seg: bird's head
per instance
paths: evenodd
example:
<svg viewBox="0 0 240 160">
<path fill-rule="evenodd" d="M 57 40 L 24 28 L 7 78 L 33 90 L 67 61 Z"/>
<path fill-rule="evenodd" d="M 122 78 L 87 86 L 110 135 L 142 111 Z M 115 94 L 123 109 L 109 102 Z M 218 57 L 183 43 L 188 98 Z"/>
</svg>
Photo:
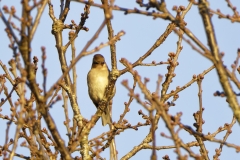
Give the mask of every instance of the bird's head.
<svg viewBox="0 0 240 160">
<path fill-rule="evenodd" d="M 92 68 L 100 68 L 104 67 L 105 69 L 106 65 L 105 60 L 103 56 L 101 54 L 97 54 L 95 55 L 94 55 L 92 64 Z"/>
</svg>

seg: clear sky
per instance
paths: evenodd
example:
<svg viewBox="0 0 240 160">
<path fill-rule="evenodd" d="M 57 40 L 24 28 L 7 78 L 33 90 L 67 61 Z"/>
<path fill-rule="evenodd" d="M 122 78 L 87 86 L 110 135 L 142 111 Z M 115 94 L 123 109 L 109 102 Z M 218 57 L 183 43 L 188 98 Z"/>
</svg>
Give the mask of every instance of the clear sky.
<svg viewBox="0 0 240 160">
<path fill-rule="evenodd" d="M 126 33 L 116 45 L 117 51 L 118 69 L 123 69 L 124 67 L 119 61 L 122 57 L 126 58 L 130 62 L 134 62 L 147 51 L 165 30 L 170 21 L 159 19 L 154 19 L 143 15 L 135 14 L 124 15 L 122 11 L 113 11 L 113 18 L 112 23 L 115 34 L 123 29 Z M 213 70 L 205 76 L 202 84 L 203 92 L 203 105 L 205 109 L 203 115 L 205 122 L 203 126 L 203 133 L 205 134 L 214 132 L 225 123 L 231 123 L 232 117 L 232 111 L 226 102 L 225 98 L 214 97 L 213 94 L 216 90 L 222 91 L 216 72 L 217 71 Z M 61 70 L 57 52 L 55 45 L 55 39 L 51 32 L 52 21 L 48 14 L 48 7 L 46 7 L 35 36 L 32 43 L 32 56 L 36 56 L 39 58 L 38 83 L 42 86 L 41 59 L 41 46 L 45 46 L 47 55 L 46 66 L 48 70 L 47 87 L 49 89 L 61 75 Z M 240 23 L 232 23 L 228 20 L 224 19 L 218 19 L 215 14 L 212 19 L 218 44 L 219 51 L 226 53 L 223 59 L 225 65 L 230 69 L 231 65 L 236 58 L 237 54 L 237 49 L 240 48 Z M 176 86 L 182 86 L 191 80 L 194 74 L 199 74 L 210 67 L 213 64 L 208 60 L 193 50 L 187 43 L 182 42 L 183 49 L 179 57 L 179 66 L 175 69 L 176 76 L 170 86 L 169 91 L 176 88 Z M 80 60 L 77 64 L 78 83 L 77 84 L 77 97 L 80 110 L 84 117 L 89 118 L 95 113 L 96 109 L 88 95 L 86 76 L 91 67 L 92 54 Z M 198 96 L 198 85 L 195 83 L 180 93 L 179 94 L 180 98 L 175 102 L 176 106 L 170 108 L 169 113 L 174 114 L 178 112 L 182 112 L 181 122 L 186 125 L 193 126 L 194 120 L 193 114 L 199 109 Z M 119 159 L 131 150 L 135 146 L 140 144 L 149 131 L 149 127 L 140 127 L 138 131 L 129 129 L 115 138 L 117 146 Z M 90 15 L 86 22 L 85 26 L 89 28 L 89 32 L 81 31 L 76 41 L 76 53 L 78 54 L 96 31 L 103 20 L 104 16 L 103 11 L 92 6 Z M 116 83 L 117 91 L 113 101 L 113 121 L 118 121 L 120 115 L 124 109 L 124 102 L 129 101 L 128 92 L 121 84 L 122 80 L 128 79 L 130 87 L 133 82 L 132 77 L 128 72 L 118 79 Z M 178 37 L 175 33 L 171 33 L 164 43 L 151 54 L 144 62 L 149 63 L 155 60 L 156 62 L 167 61 L 168 53 L 176 51 L 176 44 Z M 193 6 L 186 16 L 187 27 L 207 46 L 206 36 L 197 6 Z M 165 65 L 153 67 L 139 67 L 135 68 L 141 76 L 150 78 L 150 82 L 147 85 L 151 92 L 155 92 L 158 74 L 165 75 L 167 70 Z M 66 129 L 63 123 L 65 117 L 64 114 L 61 101 L 54 105 L 50 112 L 56 124 L 63 139 L 67 140 Z M 0 59 L 6 66 L 12 57 L 12 52 L 8 47 L 9 41 L 4 30 L 5 28 L 4 23 L 0 20 L 0 40 L 1 44 Z M 130 107 L 131 111 L 124 117 L 133 125 L 144 121 L 137 113 L 141 109 L 147 114 L 146 110 L 134 100 Z M 70 24 L 73 19 L 77 24 L 80 19 L 80 15 L 83 11 L 84 5 L 76 2 L 72 2 L 70 11 L 65 23 Z M 169 135 L 169 133 L 161 119 L 156 134 L 157 146 L 167 146 L 173 144 L 172 140 L 167 139 L 160 136 L 161 131 Z M 231 15 L 232 11 L 227 6 L 225 0 L 210 0 L 210 7 L 215 10 L 220 8 L 222 12 Z M 240 159 L 240 154 L 236 153 L 235 149 L 224 146 L 221 154 L 220 159 Z M 232 133 L 226 142 L 240 145 L 240 129 L 237 122 L 232 129 Z M 142 10 L 146 10 L 138 6 L 134 0 L 116 0 L 116 5 L 123 7 L 132 9 L 135 7 Z M 104 132 L 108 131 L 108 127 L 103 127 L 100 120 L 92 130 L 89 139 L 93 138 Z M 21 14 L 20 1 L 12 0 L 2 0 L 0 4 L 1 9 L 5 4 L 9 6 L 15 5 L 19 17 Z M 167 7 L 173 15 L 177 15 L 172 9 L 173 5 L 182 5 L 186 7 L 188 4 L 188 0 L 180 0 L 176 1 L 170 0 L 167 3 Z M 106 26 L 98 38 L 89 49 L 92 49 L 97 46 L 102 42 L 107 42 L 108 38 Z M 172 159 L 177 159 L 173 149 L 157 151 L 158 160 L 166 154 Z M 205 142 L 210 158 L 215 154 L 215 149 L 219 148 L 219 144 L 212 142 Z M 142 150 L 131 159 L 135 160 L 144 159 L 149 159 L 151 152 L 150 150 Z M 7 121 L 0 119 L 0 126 L 1 130 L 0 135 L 0 145 L 3 145 L 5 141 L 5 131 Z M 194 137 L 183 130 L 180 133 L 180 137 L 185 143 L 195 141 Z M 107 63 L 110 69 L 110 53 L 109 46 L 97 52 L 104 55 Z M 58 17 L 60 6 L 59 1 L 52 0 L 56 17 Z M 18 146 L 16 152 L 26 155 L 30 155 L 28 150 Z M 9 107 L 6 103 L 2 108 L 2 114 L 9 114 Z M 68 34 L 69 30 L 65 30 L 63 36 L 64 45 L 68 40 Z M 71 57 L 71 52 L 69 47 L 66 56 L 69 64 Z M 15 129 L 14 125 L 11 126 L 10 138 L 14 137 Z M 240 1 L 236 0 L 230 1 L 236 6 L 240 6 Z M 107 150 L 101 155 L 108 159 L 109 151 Z M 217 135 L 216 138 L 223 139 L 225 132 Z M 190 148 L 196 153 L 199 153 L 199 147 Z M 138 86 L 135 93 L 140 93 L 142 99 L 144 99 Z M 237 87 L 233 84 L 234 91 L 238 93 Z M 5 73 L 0 68 L 0 75 Z M 2 92 L 0 98 L 5 97 Z M 96 0 L 95 3 L 100 3 L 100 0 Z M 16 99 L 15 93 L 12 97 Z"/>
</svg>

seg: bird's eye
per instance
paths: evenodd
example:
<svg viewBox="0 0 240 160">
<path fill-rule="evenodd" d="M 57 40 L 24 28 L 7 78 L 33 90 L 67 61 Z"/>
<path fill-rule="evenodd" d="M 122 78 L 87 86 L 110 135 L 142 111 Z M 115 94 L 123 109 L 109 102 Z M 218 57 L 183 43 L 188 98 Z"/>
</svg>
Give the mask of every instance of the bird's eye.
<svg viewBox="0 0 240 160">
<path fill-rule="evenodd" d="M 95 64 L 100 64 L 97 62 L 92 62 Z"/>
<path fill-rule="evenodd" d="M 104 63 L 105 62 L 101 62 L 102 66 Z"/>
</svg>

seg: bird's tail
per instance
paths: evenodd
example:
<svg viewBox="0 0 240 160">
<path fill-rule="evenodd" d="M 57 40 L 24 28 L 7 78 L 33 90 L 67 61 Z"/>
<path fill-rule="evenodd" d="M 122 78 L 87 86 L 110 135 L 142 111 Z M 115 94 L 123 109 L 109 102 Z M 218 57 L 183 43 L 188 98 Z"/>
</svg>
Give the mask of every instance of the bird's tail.
<svg viewBox="0 0 240 160">
<path fill-rule="evenodd" d="M 102 125 L 105 126 L 107 124 L 111 125 L 111 117 L 110 112 L 108 107 L 107 107 L 105 112 L 103 112 L 101 116 L 102 120 Z"/>
</svg>

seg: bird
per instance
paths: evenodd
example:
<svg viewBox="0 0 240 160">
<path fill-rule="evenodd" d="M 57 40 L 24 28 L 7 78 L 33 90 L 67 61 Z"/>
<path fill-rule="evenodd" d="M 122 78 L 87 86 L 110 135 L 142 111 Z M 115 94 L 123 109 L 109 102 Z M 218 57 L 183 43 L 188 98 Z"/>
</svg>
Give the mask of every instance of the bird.
<svg viewBox="0 0 240 160">
<path fill-rule="evenodd" d="M 96 107 L 97 109 L 99 104 L 99 103 L 103 98 L 105 91 L 106 88 L 109 83 L 110 72 L 106 63 L 105 60 L 104 56 L 100 54 L 96 54 L 93 56 L 92 65 L 90 70 L 88 73 L 87 78 L 88 90 L 89 96 L 92 101 Z M 102 121 L 102 125 L 105 126 L 107 124 L 111 125 L 112 121 L 111 118 L 111 112 L 109 107 L 109 103 L 115 94 L 116 90 L 115 86 L 111 95 L 110 95 L 108 103 L 105 111 L 103 111 L 102 115 L 97 115 L 100 116 L 101 116 Z"/>
<path fill-rule="evenodd" d="M 88 92 L 89 96 L 94 104 L 98 109 L 99 105 L 99 102 L 101 102 L 103 98 L 106 88 L 109 84 L 110 72 L 103 56 L 104 55 L 99 54 L 95 54 L 93 57 L 92 66 L 87 76 Z M 112 99 L 116 92 L 116 88 L 115 85 L 112 93 L 109 98 L 109 100 L 107 104 L 106 110 L 102 112 L 102 114 L 97 116 L 101 116 L 102 120 L 102 124 L 104 127 L 107 123 L 109 126 L 110 130 L 113 128 L 110 108 L 109 103 Z M 110 160 L 117 160 L 117 154 L 115 141 L 113 138 L 110 144 Z"/>
<path fill-rule="evenodd" d="M 108 87 L 110 76 L 110 72 L 106 63 L 105 60 L 104 56 L 100 54 L 96 54 L 93 56 L 92 65 L 90 71 L 88 72 L 87 79 L 88 90 L 89 96 L 92 101 L 96 107 L 97 108 L 99 107 L 99 103 L 103 98 L 107 85 Z M 106 110 L 102 112 L 102 114 L 97 116 L 101 116 L 102 121 L 102 125 L 104 126 L 108 123 L 110 130 L 114 128 L 112 124 L 111 112 L 109 107 L 109 103 L 112 99 L 116 92 L 116 90 L 115 85 L 113 91 L 109 97 L 107 104 Z M 116 146 L 114 138 L 113 138 L 110 144 L 110 160 L 118 160 L 117 155 Z"/>
</svg>

